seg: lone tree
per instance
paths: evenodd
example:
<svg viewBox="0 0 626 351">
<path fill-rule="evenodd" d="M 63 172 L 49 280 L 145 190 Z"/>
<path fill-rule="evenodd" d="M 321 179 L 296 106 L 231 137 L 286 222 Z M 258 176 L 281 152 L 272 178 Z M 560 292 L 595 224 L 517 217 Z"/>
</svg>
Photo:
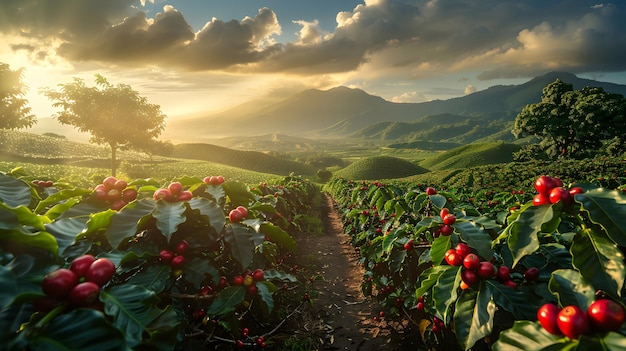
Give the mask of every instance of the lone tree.
<svg viewBox="0 0 626 351">
<path fill-rule="evenodd" d="M 8 64 L 0 63 L 0 129 L 18 129 L 30 127 L 36 123 L 36 117 L 31 112 L 31 108 L 27 106 L 27 100 L 23 97 L 26 92 L 27 88 L 22 81 L 23 74 L 23 70 L 19 69 L 14 71 L 10 69 Z"/>
<path fill-rule="evenodd" d="M 160 110 L 160 106 L 148 103 L 147 99 L 141 96 L 128 85 L 124 84 L 113 85 L 100 75 L 96 75 L 96 87 L 87 87 L 82 79 L 74 78 L 73 82 L 59 85 L 60 91 L 47 89 L 42 92 L 53 101 L 53 106 L 62 110 L 53 116 L 62 124 L 72 125 L 81 132 L 88 132 L 92 135 L 90 141 L 97 144 L 108 144 L 111 151 L 111 167 L 112 175 L 116 176 L 117 158 L 117 150 L 121 148 L 133 148 L 137 145 L 143 145 L 148 140 L 156 139 L 165 127 L 165 116 Z"/>
<path fill-rule="evenodd" d="M 525 106 L 516 117 L 512 132 L 516 138 L 533 136 L 539 139 L 538 150 L 546 153 L 549 158 L 567 157 L 572 158 L 583 158 L 595 154 L 604 146 L 610 143 L 612 148 L 612 152 L 624 152 L 624 142 L 623 127 L 626 120 L 626 98 L 620 94 L 609 93 L 598 87 L 586 87 L 580 90 L 574 90 L 572 85 L 557 80 L 544 88 L 541 102 Z"/>
</svg>

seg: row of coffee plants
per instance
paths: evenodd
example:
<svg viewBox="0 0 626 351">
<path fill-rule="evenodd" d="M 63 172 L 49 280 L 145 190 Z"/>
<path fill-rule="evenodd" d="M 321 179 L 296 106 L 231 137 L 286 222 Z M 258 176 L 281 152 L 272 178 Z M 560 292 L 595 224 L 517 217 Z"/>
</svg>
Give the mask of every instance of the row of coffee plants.
<svg viewBox="0 0 626 351">
<path fill-rule="evenodd" d="M 544 176 L 530 180 L 535 185 L 531 191 L 510 190 L 490 192 L 487 183 L 484 190 L 472 193 L 447 187 L 409 183 L 364 182 L 335 178 L 325 187 L 334 198 L 343 216 L 344 228 L 359 252 L 364 270 L 362 289 L 366 295 L 375 297 L 388 312 L 386 319 L 392 315 L 414 322 L 427 348 L 442 350 L 487 350 L 595 349 L 617 350 L 626 349 L 626 329 L 624 325 L 624 282 L 626 275 L 623 250 L 626 245 L 626 195 L 620 190 L 605 188 L 590 183 L 570 184 L 568 180 Z M 538 315 L 539 308 L 547 304 L 549 311 Z M 497 204 L 489 203 L 494 197 L 500 199 Z"/>
<path fill-rule="evenodd" d="M 218 176 L 208 176 L 204 179 L 184 177 L 163 185 L 147 178 L 130 181 L 108 177 L 88 189 L 66 183 L 0 174 L 0 314 L 0 335 L 3 350 L 44 349 L 101 350 L 149 349 L 162 350 L 237 347 L 265 347 L 272 344 L 271 334 L 304 303 L 302 285 L 284 261 L 297 249 L 294 237 L 301 225 L 299 214 L 307 213 L 319 189 L 308 181 L 290 176 L 275 184 L 248 185 Z"/>
</svg>

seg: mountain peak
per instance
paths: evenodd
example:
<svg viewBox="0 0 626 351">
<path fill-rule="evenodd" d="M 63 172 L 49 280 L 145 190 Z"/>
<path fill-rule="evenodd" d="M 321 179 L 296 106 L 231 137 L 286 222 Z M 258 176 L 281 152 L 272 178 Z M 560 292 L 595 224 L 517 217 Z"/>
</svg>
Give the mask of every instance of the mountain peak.
<svg viewBox="0 0 626 351">
<path fill-rule="evenodd" d="M 559 79 L 562 81 L 572 81 L 580 79 L 579 77 L 572 73 L 563 71 L 552 71 L 543 75 L 535 77 L 536 78 L 531 79 L 531 83 L 533 81 L 556 81 L 554 80 Z"/>
</svg>

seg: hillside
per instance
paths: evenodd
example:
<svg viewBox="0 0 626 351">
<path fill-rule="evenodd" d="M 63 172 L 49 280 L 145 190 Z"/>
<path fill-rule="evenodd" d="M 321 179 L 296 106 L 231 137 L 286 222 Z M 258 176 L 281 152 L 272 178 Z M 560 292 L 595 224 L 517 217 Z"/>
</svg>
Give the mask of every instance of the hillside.
<svg viewBox="0 0 626 351">
<path fill-rule="evenodd" d="M 413 163 L 399 158 L 387 156 L 375 156 L 362 159 L 353 163 L 337 172 L 335 175 L 343 177 L 347 179 L 364 180 L 391 179 L 403 178 L 419 174 L 427 173 L 428 170 Z"/>
<path fill-rule="evenodd" d="M 500 141 L 496 142 L 478 143 L 465 145 L 446 151 L 437 156 L 425 160 L 419 163 L 421 166 L 433 171 L 451 169 L 460 169 L 489 164 L 493 164 L 513 162 L 513 153 L 520 150 L 521 147 L 518 145 Z"/>
<path fill-rule="evenodd" d="M 175 145 L 174 150 L 171 156 L 178 158 L 194 159 L 213 162 L 241 168 L 258 172 L 282 175 L 288 175 L 291 173 L 298 175 L 312 175 L 316 173 L 316 169 L 306 164 L 290 160 L 283 159 L 260 152 L 256 151 L 240 151 L 209 144 L 197 143 Z"/>
<path fill-rule="evenodd" d="M 168 127 L 170 132 L 174 130 L 187 135 L 215 136 L 236 135 L 255 135 L 273 133 L 314 137 L 331 137 L 344 138 L 350 135 L 357 137 L 360 133 L 365 138 L 371 136 L 361 131 L 378 123 L 391 122 L 415 122 L 426 116 L 430 116 L 429 129 L 437 126 L 437 115 L 462 116 L 468 120 L 469 130 L 476 126 L 482 128 L 494 121 L 501 124 L 513 120 L 515 116 L 525 105 L 539 101 L 544 87 L 558 79 L 573 85 L 577 89 L 587 86 L 597 86 L 611 92 L 626 94 L 626 85 L 621 85 L 577 78 L 574 74 L 563 72 L 551 72 L 542 76 L 534 78 L 523 84 L 506 86 L 498 85 L 466 96 L 445 100 L 438 100 L 421 103 L 393 103 L 358 89 L 339 87 L 323 91 L 312 89 L 303 91 L 277 103 L 268 103 L 264 100 L 255 111 L 252 107 L 253 103 L 249 102 L 220 113 L 187 119 L 183 122 L 170 120 Z M 464 142 L 480 136 L 464 138 Z"/>
</svg>

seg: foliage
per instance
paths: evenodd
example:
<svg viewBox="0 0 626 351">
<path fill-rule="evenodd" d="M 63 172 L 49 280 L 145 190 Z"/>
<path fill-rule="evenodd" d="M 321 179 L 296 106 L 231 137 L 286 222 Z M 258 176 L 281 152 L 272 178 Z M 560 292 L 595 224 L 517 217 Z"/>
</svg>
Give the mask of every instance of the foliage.
<svg viewBox="0 0 626 351">
<path fill-rule="evenodd" d="M 125 84 L 112 85 L 102 75 L 96 75 L 96 87 L 87 87 L 82 79 L 75 77 L 73 83 L 59 84 L 59 90 L 45 89 L 44 94 L 53 101 L 53 107 L 61 109 L 54 117 L 62 124 L 72 125 L 81 132 L 88 132 L 92 134 L 91 141 L 97 144 L 106 144 L 110 147 L 112 161 L 111 166 L 112 174 L 115 175 L 117 166 L 116 153 L 119 148 L 134 147 L 138 141 L 142 148 L 146 140 L 155 139 L 163 130 L 165 126 L 165 116 L 160 110 L 160 106 L 148 103 L 147 99 L 141 96 L 129 86 Z"/>
<path fill-rule="evenodd" d="M 12 130 L 30 127 L 36 123 L 36 117 L 31 112 L 31 108 L 27 106 L 27 100 L 23 97 L 26 92 L 27 87 L 22 81 L 23 69 L 11 70 L 8 64 L 0 63 L 0 129 L 8 129 Z"/>
<path fill-rule="evenodd" d="M 488 184 L 501 182 L 512 183 L 520 180 L 507 180 L 508 174 L 492 173 L 493 179 L 483 184 L 484 190 L 480 192 L 438 185 L 436 190 L 424 184 L 410 183 L 357 182 L 340 178 L 333 179 L 326 187 L 336 200 L 342 214 L 345 229 L 359 253 L 365 271 L 362 284 L 363 293 L 375 298 L 398 318 L 409 317 L 422 332 L 424 341 L 430 349 L 523 349 L 528 345 L 539 345 L 543 348 L 620 349 L 626 344 L 623 328 L 619 333 L 591 332 L 577 339 L 551 336 L 536 323 L 538 307 L 547 302 L 557 303 L 562 307 L 575 304 L 584 310 L 597 298 L 608 298 L 626 306 L 623 293 L 626 270 L 623 262 L 626 239 L 626 194 L 620 190 L 613 190 L 589 183 L 581 184 L 587 191 L 576 195 L 572 204 L 556 203 L 534 207 L 531 200 L 533 191 L 519 191 L 520 183 L 514 191 L 494 192 Z M 508 268 L 505 280 L 494 274 L 468 282 L 463 265 L 452 264 L 447 257 L 450 249 L 455 249 L 459 243 L 468 245 L 470 250 L 488 265 Z M 446 213 L 454 214 L 451 234 L 444 234 L 443 227 L 451 220 L 443 218 Z M 513 167 L 523 176 L 543 169 L 526 170 L 518 164 Z M 526 274 L 528 268 L 539 269 L 538 278 Z M 599 168 L 594 178 L 596 183 L 603 182 Z"/>
<path fill-rule="evenodd" d="M 574 90 L 572 85 L 557 80 L 544 88 L 541 102 L 525 106 L 516 118 L 512 132 L 516 138 L 534 136 L 540 139 L 539 145 L 543 152 L 553 159 L 562 156 L 574 158 L 581 158 L 593 154 L 603 146 L 603 142 L 616 138 L 623 139 L 623 126 L 626 121 L 626 99 L 623 95 L 605 92 L 602 88 L 586 87 L 580 90 Z M 621 152 L 626 151 L 622 147 Z"/>
<path fill-rule="evenodd" d="M 133 191 L 138 197 L 117 211 L 96 191 L 69 183 L 58 183 L 42 188 L 16 173 L 0 175 L 0 283 L 4 287 L 0 293 L 0 337 L 7 350 L 56 348 L 75 349 L 146 349 L 175 350 L 195 340 L 199 343 L 220 342 L 233 343 L 241 337 L 243 327 L 250 327 L 250 336 L 271 336 L 271 321 L 281 320 L 287 306 L 278 306 L 299 283 L 281 262 L 282 257 L 296 249 L 292 234 L 297 232 L 300 225 L 296 214 L 307 212 L 318 188 L 298 177 L 287 177 L 275 184 L 262 184 L 255 188 L 232 180 L 216 184 L 198 178 L 182 177 L 166 186 L 150 179 L 139 179 L 130 182 L 114 179 L 126 191 Z M 111 260 L 116 266 L 115 276 L 102 286 L 97 302 L 92 306 L 77 308 L 63 301 L 51 301 L 42 291 L 41 281 L 52 271 L 69 266 L 77 258 L 87 254 Z M 186 200 L 155 199 L 154 192 L 172 187 L 175 182 L 193 194 Z M 232 223 L 225 214 L 239 206 L 246 206 L 246 219 Z M 167 259 L 164 251 L 178 259 Z"/>
<path fill-rule="evenodd" d="M 418 184 L 423 188 L 429 185 L 456 189 L 457 195 L 465 194 L 465 199 L 474 198 L 474 204 L 478 206 L 480 201 L 500 201 L 502 196 L 508 196 L 514 190 L 529 194 L 534 191 L 533 186 L 534 179 L 543 174 L 549 174 L 561 178 L 566 184 L 579 183 L 593 183 L 604 187 L 615 188 L 626 185 L 626 160 L 604 157 L 597 157 L 590 159 L 579 160 L 539 161 L 516 162 L 468 167 L 464 169 L 458 169 L 435 171 L 407 178 L 402 181 Z"/>
</svg>

